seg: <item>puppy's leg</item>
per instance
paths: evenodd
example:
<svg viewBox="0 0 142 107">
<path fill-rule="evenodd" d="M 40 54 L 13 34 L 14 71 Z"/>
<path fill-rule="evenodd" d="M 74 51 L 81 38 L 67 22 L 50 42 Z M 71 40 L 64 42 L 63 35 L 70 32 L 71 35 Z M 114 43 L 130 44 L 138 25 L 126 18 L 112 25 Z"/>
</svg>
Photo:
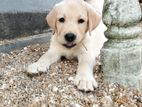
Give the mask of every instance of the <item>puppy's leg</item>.
<svg viewBox="0 0 142 107">
<path fill-rule="evenodd" d="M 79 90 L 88 91 L 93 91 L 95 87 L 96 88 L 97 87 L 97 83 L 94 77 L 93 76 L 93 69 L 95 61 L 94 55 L 93 57 L 92 57 L 86 54 L 79 56 L 79 61 L 77 73 L 75 78 L 74 83 L 77 87 Z"/>
<path fill-rule="evenodd" d="M 50 65 L 58 60 L 59 60 L 60 56 L 58 52 L 57 53 L 56 49 L 53 49 L 49 48 L 49 50 L 42 56 L 41 57 L 38 61 L 28 66 L 27 71 L 27 72 L 32 73 L 47 72 L 47 70 L 48 70 Z"/>
</svg>

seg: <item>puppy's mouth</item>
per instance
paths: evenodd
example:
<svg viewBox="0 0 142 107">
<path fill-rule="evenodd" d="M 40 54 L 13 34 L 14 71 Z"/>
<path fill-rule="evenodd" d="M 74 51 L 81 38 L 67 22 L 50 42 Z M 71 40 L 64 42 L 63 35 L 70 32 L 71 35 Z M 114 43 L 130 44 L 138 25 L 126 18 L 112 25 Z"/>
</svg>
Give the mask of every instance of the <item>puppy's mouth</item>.
<svg viewBox="0 0 142 107">
<path fill-rule="evenodd" d="M 66 43 L 68 44 L 63 44 L 63 46 L 69 49 L 75 47 L 77 45 L 72 43 Z"/>
</svg>

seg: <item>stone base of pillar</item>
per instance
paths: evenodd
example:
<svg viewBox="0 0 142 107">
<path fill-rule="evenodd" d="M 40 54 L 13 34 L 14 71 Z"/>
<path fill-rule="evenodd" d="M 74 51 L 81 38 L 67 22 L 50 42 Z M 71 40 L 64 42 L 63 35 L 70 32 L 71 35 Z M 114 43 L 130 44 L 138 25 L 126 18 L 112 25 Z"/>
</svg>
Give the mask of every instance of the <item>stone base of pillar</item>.
<svg viewBox="0 0 142 107">
<path fill-rule="evenodd" d="M 105 43 L 103 48 L 101 51 L 101 62 L 103 67 L 104 79 L 111 83 L 115 83 L 116 82 L 125 86 L 131 87 L 135 89 L 139 89 L 142 90 L 142 40 L 138 38 L 139 39 L 129 40 L 119 41 L 117 44 L 117 41 L 110 41 L 110 40 Z M 135 44 L 134 46 L 132 45 Z"/>
</svg>

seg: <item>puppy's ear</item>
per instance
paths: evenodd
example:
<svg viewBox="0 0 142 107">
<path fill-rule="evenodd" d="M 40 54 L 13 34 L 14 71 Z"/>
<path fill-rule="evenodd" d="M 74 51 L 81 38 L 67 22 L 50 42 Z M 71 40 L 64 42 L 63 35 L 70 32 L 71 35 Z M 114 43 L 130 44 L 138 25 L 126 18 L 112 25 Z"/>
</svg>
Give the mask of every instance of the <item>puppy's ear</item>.
<svg viewBox="0 0 142 107">
<path fill-rule="evenodd" d="M 88 19 L 88 28 L 89 32 L 90 32 L 96 28 L 99 24 L 101 20 L 101 16 L 99 15 L 100 14 L 96 12 L 91 6 L 87 5 L 87 9 Z"/>
<path fill-rule="evenodd" d="M 48 14 L 46 17 L 47 22 L 50 27 L 55 30 L 56 28 L 56 24 L 57 16 L 57 12 L 56 5 Z"/>
</svg>

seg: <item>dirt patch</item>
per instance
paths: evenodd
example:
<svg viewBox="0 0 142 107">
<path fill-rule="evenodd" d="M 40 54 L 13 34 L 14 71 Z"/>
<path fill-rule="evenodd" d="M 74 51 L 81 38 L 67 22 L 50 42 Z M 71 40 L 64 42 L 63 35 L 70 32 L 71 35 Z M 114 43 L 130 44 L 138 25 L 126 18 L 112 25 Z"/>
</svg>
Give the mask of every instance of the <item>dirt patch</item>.
<svg viewBox="0 0 142 107">
<path fill-rule="evenodd" d="M 14 51 L 8 54 L 0 54 L 0 107 L 82 107 L 137 107 L 142 107 L 142 92 L 141 92 L 127 88 L 125 88 L 116 83 L 110 84 L 109 84 L 103 80 L 103 73 L 100 66 L 99 61 L 96 67 L 95 76 L 96 80 L 99 82 L 99 86 L 94 92 L 90 92 L 86 93 L 79 91 L 73 84 L 73 79 L 75 75 L 76 71 L 77 65 L 78 64 L 76 60 L 61 60 L 51 66 L 48 72 L 44 74 L 32 75 L 28 75 L 25 70 L 28 64 L 29 64 L 38 60 L 40 56 L 48 50 L 48 48 L 49 44 L 44 44 L 40 45 L 36 44 L 38 45 L 33 45 L 25 48 L 21 50 Z"/>
</svg>

